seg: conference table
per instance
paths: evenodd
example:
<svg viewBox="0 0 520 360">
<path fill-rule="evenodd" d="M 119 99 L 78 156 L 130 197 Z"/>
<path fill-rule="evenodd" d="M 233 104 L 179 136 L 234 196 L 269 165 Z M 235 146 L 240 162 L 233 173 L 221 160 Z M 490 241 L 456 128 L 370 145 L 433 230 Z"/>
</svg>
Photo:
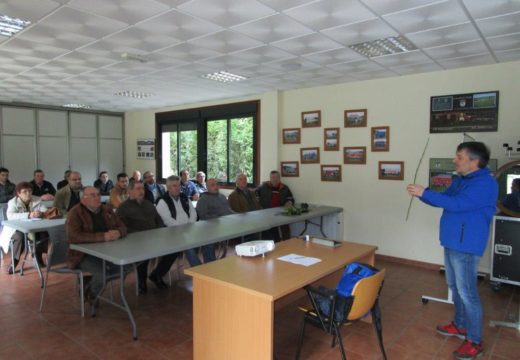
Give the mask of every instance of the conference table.
<svg viewBox="0 0 520 360">
<path fill-rule="evenodd" d="M 315 283 L 335 288 L 347 263 L 359 261 L 374 265 L 375 246 L 345 242 L 339 247 L 335 248 L 304 241 L 300 238 L 295 238 L 275 244 L 275 250 L 262 256 L 252 257 L 231 257 L 185 270 L 185 274 L 193 277 L 193 322 L 194 360 L 246 359 L 251 360 L 273 359 L 273 334 L 275 310 L 304 296 L 303 287 Z M 322 261 L 308 267 L 279 260 L 278 258 L 289 254 L 317 258 Z"/>
<path fill-rule="evenodd" d="M 277 208 L 265 209 L 242 214 L 235 214 L 224 216 L 214 219 L 173 227 L 162 228 L 128 234 L 125 238 L 110 242 L 94 243 L 71 244 L 70 248 L 112 263 L 120 267 L 119 275 L 121 304 L 115 304 L 109 299 L 102 297 L 98 298 L 125 310 L 132 325 L 132 337 L 137 340 L 137 327 L 124 293 L 124 266 L 165 255 L 220 242 L 231 239 L 268 230 L 273 227 L 331 215 L 335 216 L 342 212 L 342 208 L 329 206 L 310 205 L 310 212 L 299 215 L 289 216 L 282 215 L 283 207 Z M 92 309 L 94 315 L 95 308 Z"/>
</svg>

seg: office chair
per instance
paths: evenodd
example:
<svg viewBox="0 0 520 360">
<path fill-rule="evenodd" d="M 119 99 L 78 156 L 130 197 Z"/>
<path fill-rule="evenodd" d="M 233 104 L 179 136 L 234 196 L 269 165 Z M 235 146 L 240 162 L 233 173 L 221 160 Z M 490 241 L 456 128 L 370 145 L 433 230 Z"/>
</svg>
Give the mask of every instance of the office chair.
<svg viewBox="0 0 520 360">
<path fill-rule="evenodd" d="M 379 342 L 379 344 L 384 360 L 387 360 L 382 337 L 381 313 L 379 305 L 379 295 L 382 288 L 385 275 L 385 269 L 381 269 L 378 273 L 360 280 L 356 283 L 351 296 L 345 297 L 338 294 L 333 290 L 325 290 L 316 288 L 309 286 L 305 287 L 312 305 L 311 309 L 299 308 L 305 312 L 299 336 L 296 359 L 299 359 L 303 343 L 306 323 L 308 323 L 319 328 L 332 336 L 332 347 L 336 346 L 336 339 L 339 344 L 342 359 L 346 360 L 346 356 L 340 330 L 341 326 L 352 323 L 361 319 L 370 311 Z M 329 310 L 326 314 L 320 308 L 318 303 L 325 299 L 328 300 Z M 344 311 L 338 318 L 337 307 Z"/>
<path fill-rule="evenodd" d="M 47 269 L 45 278 L 43 282 L 40 305 L 40 312 L 43 311 L 44 302 L 48 284 L 49 273 L 66 274 L 74 274 L 79 283 L 80 299 L 80 306 L 81 316 L 84 317 L 84 273 L 79 269 L 69 269 L 66 263 L 69 244 L 65 235 L 65 230 L 64 227 L 60 229 L 53 229 L 53 231 L 49 231 L 50 235 L 50 246 L 47 259 Z"/>
</svg>

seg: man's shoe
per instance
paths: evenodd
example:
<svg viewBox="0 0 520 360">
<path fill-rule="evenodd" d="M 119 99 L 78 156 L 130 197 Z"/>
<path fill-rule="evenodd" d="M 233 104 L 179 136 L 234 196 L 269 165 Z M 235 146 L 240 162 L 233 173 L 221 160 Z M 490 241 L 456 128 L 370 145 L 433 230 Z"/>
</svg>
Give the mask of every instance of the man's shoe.
<svg viewBox="0 0 520 360">
<path fill-rule="evenodd" d="M 14 274 L 15 270 L 12 264 L 10 265 L 9 266 L 7 270 L 7 273 L 10 275 Z"/>
<path fill-rule="evenodd" d="M 139 283 L 138 286 L 138 294 L 141 295 L 145 295 L 147 293 L 147 289 L 146 278 L 144 282 L 145 283 Z"/>
<path fill-rule="evenodd" d="M 92 277 L 93 276 L 87 275 L 83 277 L 83 298 L 84 302 L 88 302 L 90 295 L 90 288 Z"/>
<path fill-rule="evenodd" d="M 482 345 L 483 344 L 477 344 L 472 342 L 468 340 L 465 340 L 456 351 L 453 352 L 454 357 L 458 360 L 470 359 L 474 359 L 482 357 L 484 355 L 484 351 Z"/>
<path fill-rule="evenodd" d="M 166 283 L 160 278 L 158 277 L 153 273 L 149 276 L 150 281 L 152 281 L 158 289 L 164 289 L 168 287 Z"/>
<path fill-rule="evenodd" d="M 463 340 L 466 338 L 467 332 L 465 328 L 459 328 L 453 323 L 455 322 L 451 322 L 450 324 L 443 326 L 437 326 L 436 331 L 440 334 L 446 336 L 454 336 L 459 338 Z"/>
</svg>

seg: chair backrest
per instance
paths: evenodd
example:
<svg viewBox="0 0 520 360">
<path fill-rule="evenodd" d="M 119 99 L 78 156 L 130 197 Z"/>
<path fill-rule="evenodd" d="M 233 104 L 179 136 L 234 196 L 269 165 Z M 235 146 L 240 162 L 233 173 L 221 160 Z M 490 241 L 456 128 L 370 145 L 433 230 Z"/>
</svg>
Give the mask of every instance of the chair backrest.
<svg viewBox="0 0 520 360">
<path fill-rule="evenodd" d="M 58 226 L 48 230 L 49 234 L 50 242 L 50 246 L 48 254 L 47 264 L 48 270 L 52 271 L 52 268 L 58 265 L 66 262 L 69 245 L 66 235 L 65 230 L 65 226 Z"/>
<path fill-rule="evenodd" d="M 352 295 L 354 296 L 354 300 L 346 320 L 352 321 L 360 318 L 369 312 L 374 305 L 379 295 L 380 290 L 384 280 L 386 270 L 382 268 L 379 272 L 369 277 L 364 278 L 357 282 L 353 290 Z"/>
<path fill-rule="evenodd" d="M 0 228 L 2 225 L 3 221 L 7 219 L 7 203 L 0 203 Z"/>
</svg>

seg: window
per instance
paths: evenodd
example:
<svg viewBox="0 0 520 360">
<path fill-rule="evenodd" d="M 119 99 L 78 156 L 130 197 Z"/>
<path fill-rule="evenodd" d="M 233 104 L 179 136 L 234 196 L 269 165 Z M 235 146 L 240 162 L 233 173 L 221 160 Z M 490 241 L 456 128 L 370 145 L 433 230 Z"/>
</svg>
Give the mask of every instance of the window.
<svg viewBox="0 0 520 360">
<path fill-rule="evenodd" d="M 257 143 L 259 101 L 205 108 L 176 111 L 156 114 L 156 130 L 159 141 L 158 148 L 162 150 L 157 159 L 157 173 L 160 178 L 165 178 L 173 174 L 178 175 L 182 169 L 188 169 L 192 178 L 198 170 L 204 171 L 208 178 L 216 178 L 223 186 L 233 186 L 237 174 L 242 173 L 246 174 L 250 183 L 254 184 L 258 183 L 257 175 L 258 157 L 259 153 Z"/>
</svg>

